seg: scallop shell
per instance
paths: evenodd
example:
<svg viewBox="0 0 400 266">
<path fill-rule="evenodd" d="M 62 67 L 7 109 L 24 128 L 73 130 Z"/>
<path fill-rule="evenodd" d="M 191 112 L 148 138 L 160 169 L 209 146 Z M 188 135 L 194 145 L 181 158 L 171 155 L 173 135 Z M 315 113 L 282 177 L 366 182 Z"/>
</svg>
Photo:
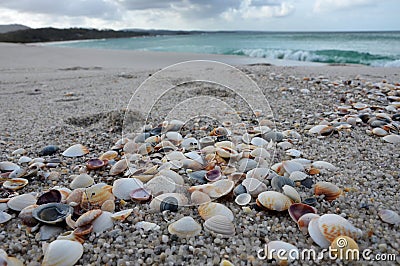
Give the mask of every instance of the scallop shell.
<svg viewBox="0 0 400 266">
<path fill-rule="evenodd" d="M 347 236 L 337 236 L 332 242 L 330 246 L 330 249 L 333 255 L 342 260 L 347 260 L 351 261 L 360 259 L 359 258 L 359 253 L 354 253 L 359 250 L 358 244 L 351 238 Z"/>
<path fill-rule="evenodd" d="M 321 217 L 317 214 L 313 213 L 307 213 L 305 214 L 304 214 L 298 219 L 297 224 L 299 228 L 303 234 L 307 234 L 308 232 L 308 227 L 310 222 L 313 218 L 317 218 Z"/>
<path fill-rule="evenodd" d="M 224 237 L 230 237 L 234 235 L 235 235 L 235 227 L 231 220 L 227 217 L 223 215 L 215 215 L 206 220 L 203 225 L 205 230 L 213 233 L 222 235 Z"/>
<path fill-rule="evenodd" d="M 161 206 L 164 200 L 169 197 L 176 199 L 178 206 L 178 208 L 182 206 L 184 206 L 188 204 L 188 200 L 186 196 L 182 194 L 178 193 L 164 193 L 166 194 L 162 194 L 154 198 L 153 199 L 150 203 L 150 208 L 154 211 L 162 211 L 164 210 L 160 208 L 163 206 Z"/>
<path fill-rule="evenodd" d="M 21 194 L 23 195 L 16 196 L 10 199 L 7 203 L 8 207 L 13 210 L 18 211 L 20 211 L 26 207 L 27 207 L 36 203 L 36 197 L 31 194 Z"/>
<path fill-rule="evenodd" d="M 112 175 L 116 175 L 120 174 L 125 171 L 128 167 L 128 161 L 125 159 L 121 159 L 121 160 L 114 164 L 111 168 L 109 174 Z"/>
<path fill-rule="evenodd" d="M 219 203 L 210 202 L 200 205 L 198 208 L 199 213 L 201 217 L 205 220 L 217 215 L 222 215 L 227 217 L 230 221 L 234 221 L 234 216 L 232 212 L 229 208 L 224 205 Z"/>
<path fill-rule="evenodd" d="M 266 191 L 261 193 L 260 193 L 257 198 L 257 202 L 260 207 L 263 207 L 269 210 L 280 211 L 284 211 L 288 209 L 292 203 L 291 199 L 285 195 L 281 193 L 274 191 Z"/>
<path fill-rule="evenodd" d="M 235 203 L 236 203 L 241 206 L 243 206 L 249 204 L 252 198 L 252 196 L 251 195 L 247 193 L 245 193 L 238 195 L 235 199 Z"/>
<path fill-rule="evenodd" d="M 98 217 L 102 214 L 102 211 L 98 209 L 94 209 L 96 210 L 91 210 L 85 213 L 79 217 L 75 224 L 77 228 L 78 227 L 84 226 L 90 224 Z"/>
<path fill-rule="evenodd" d="M 271 241 L 266 245 L 265 250 L 270 251 L 265 254 L 269 260 L 275 259 L 278 263 L 278 265 L 287 265 L 294 261 L 297 258 L 293 258 L 293 255 L 300 254 L 300 252 L 297 247 L 289 243 L 282 241 Z M 269 252 L 273 250 L 278 251 L 279 251 L 279 253 L 275 252 Z"/>
<path fill-rule="evenodd" d="M 246 189 L 247 193 L 249 193 L 252 197 L 256 197 L 262 192 L 267 190 L 267 186 L 264 183 L 257 179 L 253 178 L 247 178 L 243 180 L 242 184 Z"/>
<path fill-rule="evenodd" d="M 12 171 L 20 169 L 21 168 L 17 165 L 11 162 L 5 161 L 4 162 L 0 162 L 0 170 L 3 171 Z"/>
<path fill-rule="evenodd" d="M 283 194 L 290 198 L 293 202 L 298 203 L 302 202 L 301 201 L 301 198 L 299 194 L 295 188 L 291 186 L 287 185 L 282 186 Z"/>
<path fill-rule="evenodd" d="M 110 200 L 114 200 L 115 198 L 112 192 L 111 192 L 113 187 L 105 184 L 104 183 L 100 183 L 92 186 L 83 190 L 81 202 L 80 203 L 81 207 L 85 208 L 89 208 L 96 207 L 100 208 L 105 201 Z"/>
<path fill-rule="evenodd" d="M 196 205 L 200 205 L 209 202 L 211 202 L 211 199 L 209 195 L 203 192 L 195 190 L 191 195 L 191 203 Z"/>
<path fill-rule="evenodd" d="M 153 196 L 157 196 L 161 194 L 168 193 L 172 193 L 176 190 L 176 185 L 172 179 L 164 176 L 156 176 L 149 181 L 145 184 L 145 188 L 149 190 Z"/>
<path fill-rule="evenodd" d="M 394 225 L 400 224 L 400 215 L 394 211 L 386 209 L 384 210 L 380 210 L 378 213 L 379 217 L 385 222 L 391 224 L 396 224 Z"/>
<path fill-rule="evenodd" d="M 14 190 L 14 191 L 22 188 L 26 186 L 29 182 L 27 179 L 21 178 L 13 178 L 9 180 L 8 180 L 3 183 L 3 187 L 10 190 Z"/>
<path fill-rule="evenodd" d="M 3 211 L 0 211 L 0 224 L 3 224 L 7 222 L 12 219 L 12 216 L 9 214 Z"/>
<path fill-rule="evenodd" d="M 56 240 L 51 242 L 47 248 L 44 254 L 44 258 L 42 262 L 42 266 L 59 265 L 73 265 L 80 259 L 83 254 L 83 245 L 76 241 L 66 240 Z"/>
<path fill-rule="evenodd" d="M 188 191 L 191 193 L 195 191 L 200 191 L 207 194 L 212 198 L 218 198 L 228 194 L 232 190 L 234 186 L 234 182 L 230 180 L 226 179 L 222 179 L 213 183 L 189 187 Z"/>
<path fill-rule="evenodd" d="M 70 182 L 70 187 L 71 189 L 82 188 L 86 188 L 94 184 L 94 179 L 90 176 L 87 174 L 83 173 L 75 177 L 71 183 Z"/>
<path fill-rule="evenodd" d="M 319 228 L 321 232 L 328 241 L 331 242 L 338 236 L 342 235 L 352 237 L 350 238 L 356 239 L 360 237 L 362 233 L 362 231 L 352 225 L 349 221 L 342 217 L 338 215 L 334 214 L 325 214 L 320 217 L 318 221 Z"/>
<path fill-rule="evenodd" d="M 131 200 L 131 195 L 130 197 L 131 192 L 138 189 L 143 188 L 143 184 L 139 179 L 133 178 L 122 178 L 115 180 L 113 184 L 112 191 L 113 194 L 116 198 L 126 200 Z"/>
<path fill-rule="evenodd" d="M 329 182 L 322 182 L 322 181 L 315 184 L 314 191 L 316 196 L 323 195 L 325 195 L 325 199 L 328 201 L 332 201 L 339 197 L 342 193 L 342 190 L 334 184 Z"/>
<path fill-rule="evenodd" d="M 304 215 L 308 213 L 317 213 L 317 210 L 313 207 L 303 203 L 295 203 L 291 205 L 288 210 L 290 217 L 296 222 Z"/>
<path fill-rule="evenodd" d="M 87 148 L 81 144 L 76 144 L 66 149 L 62 154 L 63 156 L 68 157 L 77 157 L 85 155 L 85 154 L 89 153 L 89 152 L 88 148 Z"/>
<path fill-rule="evenodd" d="M 32 211 L 32 214 L 35 219 L 43 223 L 50 224 L 55 224 L 61 222 L 65 220 L 67 216 L 73 213 L 73 208 L 70 206 L 66 204 L 58 203 L 49 203 L 41 205 L 40 205 Z"/>
<path fill-rule="evenodd" d="M 382 139 L 387 142 L 389 143 L 396 144 L 400 143 L 400 135 L 391 134 L 391 135 L 384 136 Z"/>
<path fill-rule="evenodd" d="M 111 215 L 111 218 L 115 220 L 123 221 L 128 217 L 130 216 L 133 211 L 133 209 L 125 209 L 127 210 L 122 210 L 118 212 Z"/>
<path fill-rule="evenodd" d="M 193 218 L 189 216 L 186 216 L 173 223 L 171 223 L 168 227 L 168 231 L 170 234 L 174 234 L 182 238 L 188 238 L 193 237 L 199 234 L 200 233 L 202 228 L 200 224 L 196 222 Z"/>
<path fill-rule="evenodd" d="M 112 214 L 112 213 L 107 211 L 103 211 L 100 216 L 99 216 L 92 222 L 93 228 L 93 232 L 98 233 L 100 233 L 108 230 L 114 227 L 114 220 L 111 218 Z"/>
</svg>

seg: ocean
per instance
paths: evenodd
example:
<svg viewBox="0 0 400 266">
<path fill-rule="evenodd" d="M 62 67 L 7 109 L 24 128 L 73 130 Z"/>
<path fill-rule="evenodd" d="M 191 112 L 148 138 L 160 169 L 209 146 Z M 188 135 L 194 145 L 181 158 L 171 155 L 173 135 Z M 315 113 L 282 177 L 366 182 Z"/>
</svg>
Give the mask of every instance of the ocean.
<svg viewBox="0 0 400 266">
<path fill-rule="evenodd" d="M 400 32 L 222 32 L 181 35 L 172 35 L 145 37 L 89 40 L 51 43 L 46 45 L 88 48 L 115 49 L 148 51 L 181 52 L 234 55 L 272 59 L 277 59 L 316 62 L 335 64 L 358 64 L 383 67 L 400 67 Z"/>
</svg>

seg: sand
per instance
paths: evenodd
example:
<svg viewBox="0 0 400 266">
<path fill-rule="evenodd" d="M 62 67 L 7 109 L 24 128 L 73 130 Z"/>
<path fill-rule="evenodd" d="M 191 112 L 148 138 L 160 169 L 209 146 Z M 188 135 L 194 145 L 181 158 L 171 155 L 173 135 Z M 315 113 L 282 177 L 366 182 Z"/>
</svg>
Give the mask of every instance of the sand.
<svg viewBox="0 0 400 266">
<path fill-rule="evenodd" d="M 325 120 L 330 121 L 336 117 L 337 106 L 342 105 L 341 101 L 361 101 L 371 105 L 388 105 L 387 99 L 366 98 L 375 87 L 383 91 L 386 84 L 396 84 L 398 90 L 399 74 L 398 68 L 376 68 L 361 66 L 333 66 L 317 64 L 303 64 L 299 66 L 268 65 L 283 62 L 228 56 L 98 50 L 7 44 L 0 44 L 0 68 L 1 118 L 0 161 L 18 161 L 19 156 L 11 153 L 17 149 L 24 148 L 32 158 L 39 157 L 38 153 L 44 146 L 52 144 L 59 146 L 61 151 L 76 143 L 83 143 L 91 152 L 83 157 L 68 159 L 58 154 L 53 156 L 61 159 L 62 165 L 50 170 L 62 174 L 58 179 L 50 180 L 36 177 L 18 193 L 42 192 L 56 185 L 68 186 L 71 181 L 70 175 L 75 174 L 88 158 L 98 157 L 102 152 L 109 150 L 120 137 L 124 112 L 136 88 L 144 81 L 166 66 L 188 60 L 213 60 L 236 66 L 256 82 L 270 105 L 278 131 L 295 130 L 302 135 L 301 141 L 295 143 L 293 148 L 300 150 L 305 158 L 313 160 L 324 160 L 338 167 L 337 172 L 324 171 L 314 181 L 331 181 L 347 192 L 331 204 L 319 198 L 318 213 L 337 213 L 348 219 L 357 227 L 363 230 L 363 236 L 357 241 L 361 250 L 369 248 L 375 253 L 395 253 L 399 264 L 399 237 L 398 227 L 381 221 L 377 214 L 380 209 L 391 209 L 399 213 L 399 145 L 384 142 L 381 138 L 368 134 L 369 125 L 359 125 L 347 132 L 323 138 L 308 135 L 306 129 Z M 161 213 L 149 214 L 147 206 L 130 202 L 125 206 L 117 206 L 117 209 L 135 208 L 135 214 L 123 222 L 117 222 L 112 230 L 99 234 L 92 233 L 84 243 L 84 254 L 77 265 L 108 265 L 163 264 L 201 264 L 218 265 L 224 258 L 237 265 L 253 264 L 260 265 L 266 262 L 257 258 L 257 251 L 271 240 L 282 240 L 294 244 L 300 249 L 311 247 L 320 250 L 310 237 L 302 235 L 295 224 L 287 214 L 271 214 L 257 210 L 246 213 L 231 200 L 225 203 L 235 214 L 236 235 L 228 239 L 221 239 L 203 231 L 200 236 L 182 240 L 170 235 L 167 230 L 168 224 L 186 215 L 193 216 L 198 223 L 203 223 L 194 207 L 168 214 L 165 218 Z M 28 265 L 39 265 L 42 259 L 42 244 L 54 240 L 39 241 L 40 236 L 37 232 L 29 234 L 21 227 L 17 212 L 6 210 L 15 217 L 0 227 L 0 247 L 10 255 L 18 258 Z M 193 88 L 189 91 L 166 95 L 161 100 L 160 108 L 154 111 L 153 117 L 161 122 L 166 115 L 161 107 L 165 105 L 173 107 L 177 99 L 183 99 L 200 92 Z M 161 229 L 155 232 L 142 232 L 134 228 L 134 224 L 142 220 L 159 224 Z M 110 177 L 107 170 L 90 173 L 97 183 L 101 181 L 111 184 L 114 177 Z M 229 94 L 218 95 L 232 106 L 245 110 L 245 106 L 236 97 Z M 312 190 L 302 187 L 298 191 L 303 199 L 313 195 Z M 283 150 L 278 149 L 274 162 L 288 158 Z M 151 98 L 157 96 L 156 89 L 143 96 Z M 137 114 L 137 121 L 141 122 L 146 113 Z M 206 106 L 210 109 L 217 110 L 219 104 Z M 310 262 L 298 261 L 294 265 L 306 265 Z M 203 96 L 209 88 L 200 86 Z M 327 265 L 335 261 L 325 260 L 320 263 Z M 344 85 L 344 81 L 351 81 L 352 87 Z M 131 101 L 130 108 L 135 107 L 137 103 Z M 163 79 L 155 82 L 161 86 Z M 199 106 L 207 105 L 199 100 Z"/>
</svg>

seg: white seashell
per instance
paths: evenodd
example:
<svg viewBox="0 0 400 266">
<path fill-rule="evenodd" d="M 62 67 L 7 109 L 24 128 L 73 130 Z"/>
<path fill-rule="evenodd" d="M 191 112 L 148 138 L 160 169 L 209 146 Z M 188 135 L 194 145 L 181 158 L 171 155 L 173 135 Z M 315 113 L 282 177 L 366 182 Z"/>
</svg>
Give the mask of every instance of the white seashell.
<svg viewBox="0 0 400 266">
<path fill-rule="evenodd" d="M 301 198 L 299 194 L 295 188 L 291 186 L 287 185 L 282 186 L 283 194 L 290 198 L 293 201 L 297 203 L 299 203 L 301 202 Z"/>
<path fill-rule="evenodd" d="M 201 217 L 205 220 L 217 215 L 222 215 L 227 217 L 230 221 L 234 221 L 234 216 L 231 210 L 227 207 L 226 206 L 219 203 L 210 202 L 200 205 L 198 208 L 199 213 Z"/>
<path fill-rule="evenodd" d="M 247 133 L 243 134 L 243 135 L 241 139 L 242 139 L 243 143 L 248 144 L 250 143 L 252 138 L 250 134 L 248 133 Z"/>
<path fill-rule="evenodd" d="M 257 148 L 250 152 L 250 155 L 253 157 L 259 157 L 264 159 L 268 159 L 271 158 L 271 154 L 264 148 L 258 147 L 260 148 Z"/>
<path fill-rule="evenodd" d="M 380 210 L 378 213 L 379 217 L 385 222 L 391 224 L 396 224 L 394 225 L 400 224 L 400 215 L 397 213 L 391 210 L 386 209 L 384 210 Z"/>
<path fill-rule="evenodd" d="M 159 171 L 158 175 L 167 177 L 173 180 L 175 184 L 180 185 L 184 185 L 184 181 L 183 177 L 176 172 L 172 170 L 166 169 Z"/>
<path fill-rule="evenodd" d="M 223 215 L 216 215 L 211 217 L 204 222 L 204 229 L 213 233 L 222 235 L 224 237 L 230 237 L 234 235 L 235 235 L 235 227 L 231 220 L 227 217 Z"/>
<path fill-rule="evenodd" d="M 220 147 L 221 149 L 221 147 L 233 149 L 236 149 L 235 144 L 233 142 L 229 141 L 219 141 L 221 142 L 216 142 L 215 145 L 215 147 Z"/>
<path fill-rule="evenodd" d="M 193 160 L 201 164 L 204 164 L 204 160 L 200 154 L 195 151 L 193 151 L 183 154 L 188 158 Z"/>
<path fill-rule="evenodd" d="M 284 161 L 282 162 L 282 166 L 286 173 L 290 174 L 295 171 L 301 171 L 303 172 L 305 170 L 303 165 L 294 161 L 290 160 L 291 161 Z"/>
<path fill-rule="evenodd" d="M 198 150 L 200 147 L 198 142 L 196 138 L 191 137 L 189 138 L 184 138 L 182 142 L 181 143 L 181 147 L 185 149 L 186 150 Z"/>
<path fill-rule="evenodd" d="M 94 179 L 90 176 L 87 174 L 83 173 L 75 177 L 71 183 L 70 182 L 70 187 L 71 189 L 82 188 L 86 188 L 94 184 Z"/>
<path fill-rule="evenodd" d="M 238 195 L 235 199 L 235 203 L 236 203 L 241 206 L 243 206 L 249 204 L 252 198 L 252 196 L 251 195 L 247 193 L 245 193 Z"/>
<path fill-rule="evenodd" d="M 25 175 L 26 175 L 27 172 L 26 169 L 20 168 L 15 170 L 14 170 L 10 173 L 8 177 L 11 178 L 19 178 Z"/>
<path fill-rule="evenodd" d="M 3 211 L 0 211 L 0 224 L 3 224 L 7 222 L 12 219 L 12 216 L 9 214 Z"/>
<path fill-rule="evenodd" d="M 310 222 L 313 218 L 317 218 L 321 217 L 317 214 L 313 213 L 307 213 L 303 215 L 302 215 L 297 222 L 299 228 L 302 232 L 303 234 L 307 234 L 308 232 L 308 227 Z"/>
<path fill-rule="evenodd" d="M 391 135 L 384 136 L 383 139 L 385 141 L 389 143 L 396 144 L 400 143 L 400 135 L 391 134 Z"/>
<path fill-rule="evenodd" d="M 297 158 L 293 159 L 290 161 L 295 162 L 301 164 L 304 166 L 308 166 L 311 165 L 311 160 L 303 158 Z"/>
<path fill-rule="evenodd" d="M 196 205 L 200 205 L 209 202 L 211 202 L 211 199 L 209 195 L 203 192 L 199 191 L 195 190 L 197 191 L 192 192 L 191 197 L 191 203 Z"/>
<path fill-rule="evenodd" d="M 167 160 L 171 161 L 178 160 L 178 161 L 186 159 L 186 157 L 182 152 L 178 151 L 172 151 L 170 152 L 165 156 Z"/>
<path fill-rule="evenodd" d="M 337 169 L 337 167 L 336 167 L 330 163 L 329 162 L 321 161 L 316 161 L 312 163 L 312 167 L 322 170 L 320 169 L 324 169 L 332 171 L 336 171 Z"/>
<path fill-rule="evenodd" d="M 236 158 L 239 154 L 235 149 L 228 147 L 217 147 L 216 150 L 216 152 L 220 157 L 225 158 Z"/>
<path fill-rule="evenodd" d="M 267 168 L 254 168 L 246 173 L 246 178 L 254 178 L 260 180 L 265 180 L 268 176 L 270 172 L 271 171 Z"/>
<path fill-rule="evenodd" d="M 188 200 L 186 196 L 184 194 L 176 193 L 165 193 L 153 198 L 154 199 L 150 202 L 149 207 L 154 211 L 160 211 L 160 206 L 163 200 L 168 197 L 172 197 L 176 199 L 178 201 L 178 205 L 179 207 L 184 206 L 188 204 Z"/>
<path fill-rule="evenodd" d="M 16 164 L 11 162 L 5 161 L 4 162 L 0 162 L 0 170 L 3 171 L 12 171 L 20 169 L 20 167 Z"/>
<path fill-rule="evenodd" d="M 362 231 L 352 225 L 349 221 L 342 217 L 338 215 L 334 214 L 325 214 L 320 217 L 318 221 L 319 228 L 322 234 L 323 234 L 327 241 L 331 243 L 336 237 L 341 236 L 348 236 L 356 240 L 358 238 L 362 235 Z"/>
<path fill-rule="evenodd" d="M 171 193 L 175 191 L 176 187 L 176 185 L 172 179 L 164 176 L 156 176 L 149 181 L 145 184 L 145 188 L 152 192 L 150 193 L 155 196 L 165 193 Z"/>
<path fill-rule="evenodd" d="M 268 210 L 283 211 L 287 210 L 290 206 L 292 204 L 292 200 L 290 198 L 283 194 L 275 191 L 264 191 L 258 195 L 257 200 L 258 204 L 268 209 Z"/>
<path fill-rule="evenodd" d="M 3 187 L 10 190 L 17 190 L 22 188 L 26 186 L 29 182 L 27 179 L 21 178 L 13 178 L 13 179 L 5 181 L 3 184 Z"/>
<path fill-rule="evenodd" d="M 19 165 L 20 164 L 28 163 L 32 161 L 32 158 L 25 156 L 21 156 L 18 161 Z"/>
<path fill-rule="evenodd" d="M 179 144 L 182 140 L 183 139 L 182 135 L 178 132 L 172 131 L 165 133 L 164 137 L 175 145 Z"/>
<path fill-rule="evenodd" d="M 240 172 L 244 172 L 244 173 L 257 167 L 258 165 L 257 161 L 253 160 L 254 159 L 242 158 L 238 163 L 238 171 Z"/>
<path fill-rule="evenodd" d="M 11 153 L 13 156 L 18 155 L 22 155 L 27 154 L 27 152 L 24 148 L 20 148 L 15 150 Z"/>
<path fill-rule="evenodd" d="M 36 197 L 31 194 L 21 194 L 23 195 L 16 196 L 10 199 L 7 203 L 8 207 L 13 210 L 18 211 L 20 211 L 26 207 L 27 207 L 36 203 L 37 200 Z"/>
<path fill-rule="evenodd" d="M 265 139 L 258 137 L 254 137 L 251 141 L 250 143 L 255 146 L 260 147 L 266 147 L 268 145 L 268 141 L 265 140 Z"/>
<path fill-rule="evenodd" d="M 189 159 L 185 159 L 181 161 L 182 165 L 181 167 L 187 169 L 191 169 L 195 171 L 198 171 L 203 169 L 204 167 L 203 165 L 193 160 Z"/>
<path fill-rule="evenodd" d="M 114 221 L 111 216 L 113 214 L 107 211 L 103 211 L 100 216 L 97 217 L 92 223 L 93 228 L 93 232 L 98 233 L 100 233 L 108 230 L 114 227 Z"/>
<path fill-rule="evenodd" d="M 295 157 L 301 157 L 302 153 L 301 151 L 294 149 L 287 149 L 285 153 L 290 156 Z"/>
<path fill-rule="evenodd" d="M 253 197 L 257 197 L 260 193 L 267 190 L 267 186 L 264 183 L 257 179 L 253 178 L 247 178 L 243 180 L 242 184 L 246 189 L 249 194 Z"/>
<path fill-rule="evenodd" d="M 123 172 L 124 171 L 128 168 L 128 160 L 124 159 L 122 159 L 120 160 L 112 166 L 109 173 L 111 174 L 109 175 L 117 175 Z"/>
<path fill-rule="evenodd" d="M 278 147 L 284 150 L 287 150 L 292 148 L 293 146 L 293 144 L 287 141 L 283 141 L 285 142 L 281 142 L 277 144 Z"/>
<path fill-rule="evenodd" d="M 168 230 L 170 234 L 174 234 L 182 238 L 189 238 L 198 235 L 201 231 L 201 225 L 195 221 L 192 217 L 188 216 L 185 216 L 177 221 L 173 223 L 172 223 L 168 226 Z"/>
<path fill-rule="evenodd" d="M 265 254 L 269 260 L 275 259 L 277 261 L 278 265 L 287 265 L 297 259 L 295 255 L 300 254 L 300 253 L 297 247 L 289 243 L 282 241 L 271 241 L 266 245 L 265 250 L 267 250 L 269 254 Z M 278 251 L 280 252 L 269 252 L 273 250 Z"/>
<path fill-rule="evenodd" d="M 126 200 L 130 200 L 131 199 L 130 194 L 132 191 L 141 188 L 143 188 L 143 184 L 139 179 L 133 178 L 121 178 L 114 181 L 112 189 L 112 192 L 114 196 L 120 199 Z"/>
<path fill-rule="evenodd" d="M 88 148 L 87 148 L 81 144 L 76 144 L 66 149 L 62 154 L 63 156 L 68 157 L 77 157 L 85 155 L 85 154 L 89 153 L 89 152 Z"/>
<path fill-rule="evenodd" d="M 309 177 L 306 173 L 299 171 L 295 171 L 291 173 L 289 177 L 292 180 L 296 182 L 297 181 L 301 181 Z"/>
<path fill-rule="evenodd" d="M 277 173 L 279 173 L 281 168 L 282 168 L 282 162 L 278 162 L 280 163 L 276 163 L 271 166 L 271 169 Z"/>
<path fill-rule="evenodd" d="M 151 230 L 156 231 L 157 231 L 161 228 L 157 224 L 149 222 L 144 221 L 140 221 L 135 224 L 135 228 L 138 230 L 144 230 L 146 232 Z"/>
<path fill-rule="evenodd" d="M 319 226 L 319 221 L 320 217 L 315 217 L 317 218 L 313 218 L 309 221 L 308 228 L 308 232 L 310 236 L 316 244 L 317 244 L 322 248 L 326 248 L 330 246 L 330 243 L 324 236 L 321 232 Z"/>
<path fill-rule="evenodd" d="M 113 214 L 111 216 L 112 219 L 117 220 L 123 221 L 128 217 L 130 216 L 133 211 L 133 209 L 125 209 L 127 210 L 123 210 Z"/>
<path fill-rule="evenodd" d="M 317 125 L 315 126 L 310 129 L 309 128 L 309 133 L 312 134 L 320 134 L 322 130 L 323 130 L 329 127 L 328 125 Z"/>
<path fill-rule="evenodd" d="M 44 258 L 42 262 L 42 266 L 51 266 L 49 265 L 66 266 L 73 265 L 80 259 L 83 254 L 83 245 L 76 241 L 66 240 L 55 240 L 49 244 L 44 254 Z"/>
<path fill-rule="evenodd" d="M 222 179 L 213 183 L 195 186 L 193 186 L 189 188 L 189 192 L 199 191 L 203 192 L 207 194 L 212 198 L 218 198 L 228 194 L 233 188 L 234 186 L 234 182 L 230 180 L 226 179 Z"/>
<path fill-rule="evenodd" d="M 377 127 L 378 128 L 373 128 L 372 131 L 373 134 L 381 137 L 388 135 L 389 133 L 385 130 L 381 128 Z"/>
</svg>

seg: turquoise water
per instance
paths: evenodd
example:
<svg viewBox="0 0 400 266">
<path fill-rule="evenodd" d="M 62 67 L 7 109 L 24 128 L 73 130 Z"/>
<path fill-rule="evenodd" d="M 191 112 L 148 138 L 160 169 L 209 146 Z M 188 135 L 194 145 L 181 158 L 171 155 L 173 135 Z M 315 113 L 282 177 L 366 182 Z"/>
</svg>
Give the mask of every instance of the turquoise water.
<svg viewBox="0 0 400 266">
<path fill-rule="evenodd" d="M 304 33 L 246 32 L 231 32 L 229 33 L 210 33 L 146 37 L 92 40 L 54 43 L 48 45 L 91 48 L 136 50 L 147 51 L 163 51 L 237 55 L 262 58 L 331 63 L 347 63 L 377 66 L 385 66 L 400 67 L 400 32 L 347 32 L 337 33 L 333 32 L 319 33 L 310 32 Z"/>
</svg>

